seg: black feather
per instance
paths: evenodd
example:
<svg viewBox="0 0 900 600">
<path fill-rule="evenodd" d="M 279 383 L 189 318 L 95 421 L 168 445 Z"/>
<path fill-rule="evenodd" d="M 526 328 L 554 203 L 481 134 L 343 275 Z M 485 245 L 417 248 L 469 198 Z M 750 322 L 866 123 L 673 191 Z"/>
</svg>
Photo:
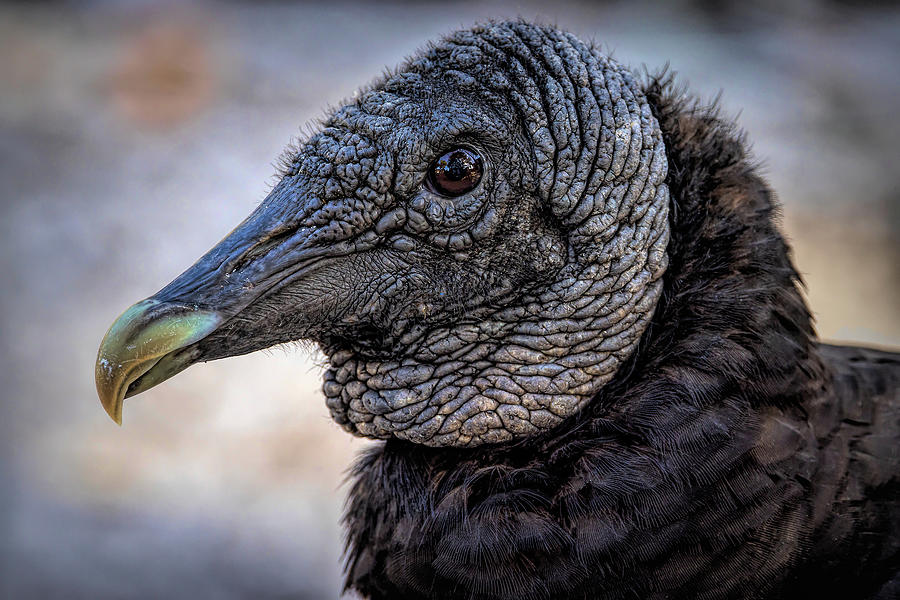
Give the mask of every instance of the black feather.
<svg viewBox="0 0 900 600">
<path fill-rule="evenodd" d="M 370 450 L 356 465 L 344 520 L 347 528 L 347 587 L 371 598 L 778 598 L 783 597 L 888 598 L 900 588 L 900 354 L 822 345 L 816 339 L 787 245 L 776 226 L 777 204 L 748 157 L 742 135 L 713 108 L 699 106 L 664 76 L 650 78 L 644 89 L 663 131 L 669 160 L 671 238 L 664 293 L 638 350 L 584 411 L 550 432 L 505 445 L 463 450 L 428 448 L 393 439 Z"/>
</svg>

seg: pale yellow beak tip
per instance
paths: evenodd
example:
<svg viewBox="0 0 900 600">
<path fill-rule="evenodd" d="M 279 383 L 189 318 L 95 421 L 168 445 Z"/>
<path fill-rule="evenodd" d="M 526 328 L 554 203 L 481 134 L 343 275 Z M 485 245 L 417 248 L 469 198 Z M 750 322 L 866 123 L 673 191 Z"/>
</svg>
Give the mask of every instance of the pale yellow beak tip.
<svg viewBox="0 0 900 600">
<path fill-rule="evenodd" d="M 168 354 L 191 344 L 208 335 L 221 322 L 221 318 L 213 312 L 175 305 L 167 305 L 151 298 L 138 303 L 128 309 L 112 325 L 101 343 L 95 366 L 95 384 L 102 406 L 113 421 L 121 426 L 124 400 L 130 385 L 161 361 L 166 365 L 165 372 L 149 377 L 149 381 L 133 393 L 138 393 L 164 380 L 186 366 L 182 364 L 174 365 L 164 359 Z"/>
<path fill-rule="evenodd" d="M 122 425 L 122 409 L 124 397 L 124 388 L 128 385 L 123 385 L 125 382 L 113 376 L 114 368 L 109 364 L 109 360 L 100 353 L 95 366 L 95 382 L 98 395 L 104 409 L 111 419 L 119 425 Z"/>
</svg>

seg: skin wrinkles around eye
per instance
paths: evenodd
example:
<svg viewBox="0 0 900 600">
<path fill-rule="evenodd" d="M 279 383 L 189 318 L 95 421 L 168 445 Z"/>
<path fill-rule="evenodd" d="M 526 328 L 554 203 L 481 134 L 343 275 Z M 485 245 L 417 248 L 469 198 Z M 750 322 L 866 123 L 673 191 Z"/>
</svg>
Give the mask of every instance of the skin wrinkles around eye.
<svg viewBox="0 0 900 600">
<path fill-rule="evenodd" d="M 418 187 L 405 202 L 407 209 L 420 215 L 422 219 L 429 219 L 427 229 L 448 234 L 463 232 L 471 228 L 489 204 L 486 199 L 491 195 L 494 183 L 489 172 L 492 161 L 489 154 L 493 145 L 473 144 L 463 141 L 455 141 L 434 146 L 442 149 L 431 155 L 431 160 L 423 163 L 428 166 L 420 173 Z M 447 195 L 434 188 L 430 181 L 432 168 L 440 158 L 459 149 L 477 154 L 481 161 L 481 175 L 471 189 L 454 196 Z M 413 229 L 413 235 L 420 233 Z M 420 227 L 425 227 L 424 220 Z"/>
</svg>

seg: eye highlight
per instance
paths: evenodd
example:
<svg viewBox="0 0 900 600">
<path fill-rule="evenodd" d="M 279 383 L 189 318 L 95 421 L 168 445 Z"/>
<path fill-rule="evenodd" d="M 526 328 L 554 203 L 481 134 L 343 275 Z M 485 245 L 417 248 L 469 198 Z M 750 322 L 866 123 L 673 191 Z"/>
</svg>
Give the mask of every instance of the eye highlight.
<svg viewBox="0 0 900 600">
<path fill-rule="evenodd" d="M 428 186 L 436 193 L 449 197 L 454 197 L 462 195 L 476 187 L 483 175 L 483 161 L 479 154 L 472 150 L 464 148 L 457 148 L 442 155 L 431 165 L 428 175 Z"/>
</svg>

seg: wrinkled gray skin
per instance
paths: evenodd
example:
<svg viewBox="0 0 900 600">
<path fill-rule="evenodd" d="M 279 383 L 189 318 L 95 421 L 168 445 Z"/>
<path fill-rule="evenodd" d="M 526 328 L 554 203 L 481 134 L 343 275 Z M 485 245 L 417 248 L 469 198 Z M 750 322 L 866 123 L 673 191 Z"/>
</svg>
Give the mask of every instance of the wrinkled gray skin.
<svg viewBox="0 0 900 600">
<path fill-rule="evenodd" d="M 263 286 L 266 294 L 242 309 L 222 329 L 199 345 L 205 360 L 299 338 L 318 340 L 330 358 L 323 388 L 334 419 L 352 433 L 375 438 L 395 437 L 431 446 L 469 446 L 506 441 L 550 428 L 581 409 L 633 351 L 655 308 L 667 262 L 668 225 L 665 150 L 657 122 L 631 73 L 569 34 L 522 23 L 491 24 L 453 34 L 337 110 L 301 149 L 288 153 L 282 181 L 242 226 L 268 232 L 250 246 L 230 250 L 223 285 Z M 484 174 L 477 188 L 458 198 L 443 198 L 424 185 L 430 164 L 446 151 L 461 146 L 476 150 L 484 158 Z M 264 255 L 270 263 L 281 255 L 290 268 L 254 275 L 254 257 Z M 175 280 L 170 296 L 184 296 L 198 288 Z"/>
</svg>

